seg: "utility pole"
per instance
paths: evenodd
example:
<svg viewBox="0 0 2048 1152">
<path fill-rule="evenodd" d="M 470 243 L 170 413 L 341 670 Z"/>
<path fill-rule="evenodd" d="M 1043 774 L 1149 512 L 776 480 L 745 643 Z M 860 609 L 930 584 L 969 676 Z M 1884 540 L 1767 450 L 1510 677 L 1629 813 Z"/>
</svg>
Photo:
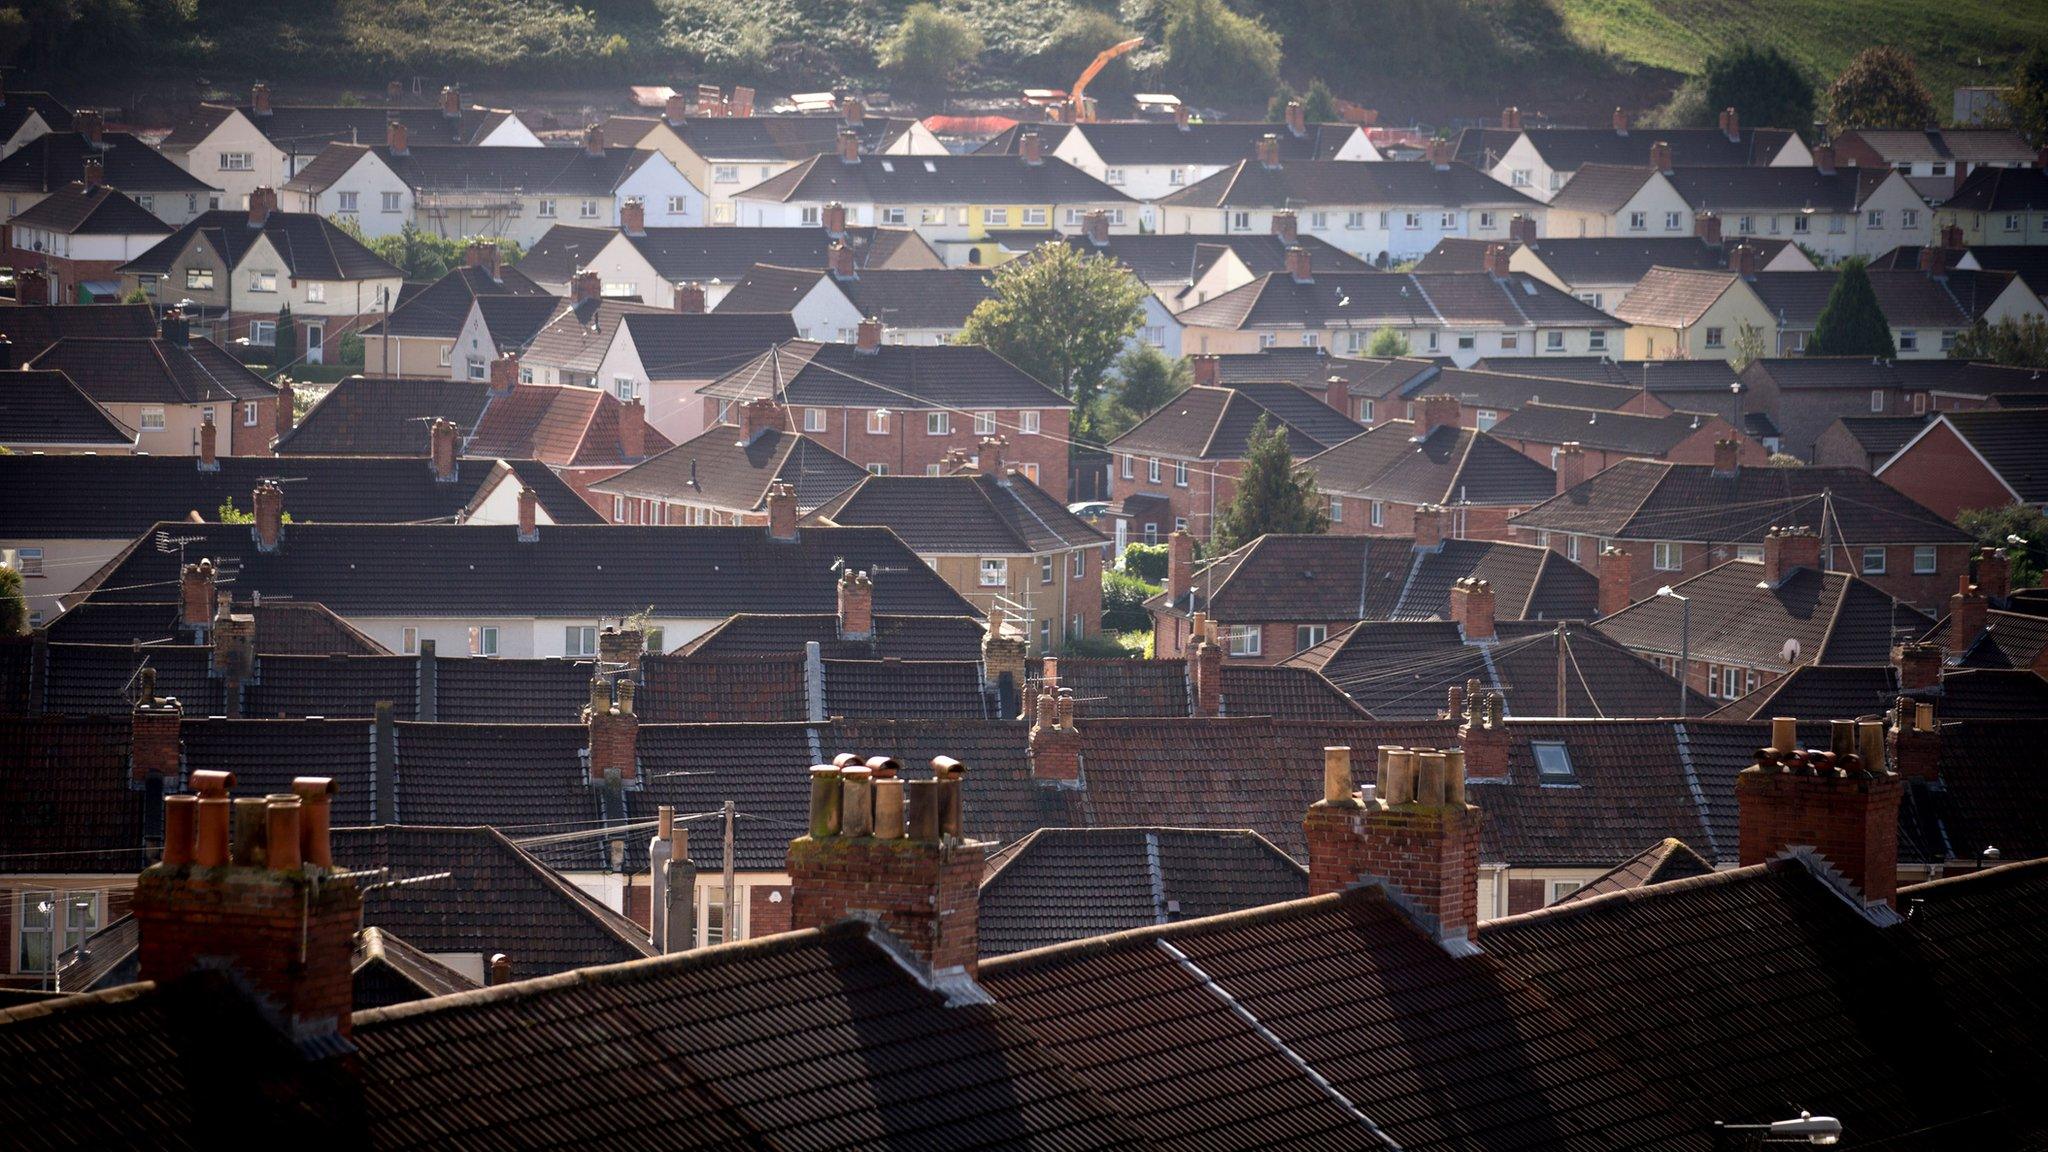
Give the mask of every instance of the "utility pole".
<svg viewBox="0 0 2048 1152">
<path fill-rule="evenodd" d="M 729 799 L 723 803 L 723 882 L 724 924 L 721 942 L 733 940 L 736 918 L 734 906 L 736 894 L 734 849 L 735 845 L 734 831 L 736 810 L 735 802 Z"/>
<path fill-rule="evenodd" d="M 1566 672 L 1567 665 L 1566 642 L 1563 622 L 1559 621 L 1555 630 L 1556 679 L 1557 687 L 1556 698 L 1557 714 L 1559 718 L 1568 718 L 1568 698 Z"/>
</svg>

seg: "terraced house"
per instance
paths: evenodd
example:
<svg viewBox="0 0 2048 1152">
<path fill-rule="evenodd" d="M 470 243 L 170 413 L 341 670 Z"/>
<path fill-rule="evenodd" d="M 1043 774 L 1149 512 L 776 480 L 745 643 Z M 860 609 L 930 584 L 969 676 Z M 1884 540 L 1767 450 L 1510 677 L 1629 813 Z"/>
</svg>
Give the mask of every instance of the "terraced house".
<svg viewBox="0 0 2048 1152">
<path fill-rule="evenodd" d="M 81 111 L 72 118 L 71 130 L 39 134 L 0 160 L 0 221 L 10 220 L 48 197 L 90 177 L 89 165 L 98 165 L 98 181 L 117 188 L 166 224 L 179 227 L 205 211 L 222 207 L 222 189 L 190 174 L 134 134 L 106 131 L 99 112 Z"/>
<path fill-rule="evenodd" d="M 1504 109 L 1498 127 L 1464 129 L 1456 139 L 1455 158 L 1482 170 L 1500 182 L 1548 203 L 1588 165 L 1633 164 L 1653 140 L 1669 144 L 1675 163 L 1708 166 L 1760 166 L 1795 168 L 1812 166 L 1814 156 L 1795 131 L 1783 127 L 1745 128 L 1733 107 L 1722 111 L 1716 128 L 1634 128 L 1628 111 L 1616 108 L 1609 127 L 1525 126 L 1520 108 Z"/>
</svg>

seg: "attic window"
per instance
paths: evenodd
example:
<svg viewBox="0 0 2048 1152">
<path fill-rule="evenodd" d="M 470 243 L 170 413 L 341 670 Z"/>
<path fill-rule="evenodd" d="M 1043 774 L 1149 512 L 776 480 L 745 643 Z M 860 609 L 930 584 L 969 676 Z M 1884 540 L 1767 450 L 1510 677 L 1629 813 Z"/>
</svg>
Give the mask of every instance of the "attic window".
<svg viewBox="0 0 2048 1152">
<path fill-rule="evenodd" d="M 1544 784 L 1576 784 L 1576 777 L 1566 746 L 1560 742 L 1532 742 L 1531 748 L 1536 760 L 1540 782 Z"/>
<path fill-rule="evenodd" d="M 928 159 L 923 162 L 923 167 L 927 173 L 936 173 L 936 167 L 933 161 Z"/>
<path fill-rule="evenodd" d="M 884 160 L 880 162 L 883 172 L 894 173 L 893 162 L 888 160 Z"/>
</svg>

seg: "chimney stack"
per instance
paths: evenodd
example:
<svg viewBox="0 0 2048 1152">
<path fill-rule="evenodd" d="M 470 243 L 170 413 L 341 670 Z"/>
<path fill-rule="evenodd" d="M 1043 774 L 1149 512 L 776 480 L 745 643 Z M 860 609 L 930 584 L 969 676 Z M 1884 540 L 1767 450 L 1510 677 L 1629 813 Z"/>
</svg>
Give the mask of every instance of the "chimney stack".
<svg viewBox="0 0 2048 1152">
<path fill-rule="evenodd" d="M 82 182 L 86 190 L 91 191 L 99 189 L 104 183 L 104 162 L 97 157 L 88 157 L 83 161 Z"/>
<path fill-rule="evenodd" d="M 1823 175 L 1833 175 L 1836 171 L 1836 153 L 1834 145 L 1830 143 L 1817 144 L 1812 150 L 1813 164 L 1816 171 Z"/>
<path fill-rule="evenodd" d="M 756 93 L 755 88 L 737 85 L 733 89 L 729 102 L 730 116 L 744 118 L 753 116 Z"/>
<path fill-rule="evenodd" d="M 1454 702 L 1448 718 L 1459 721 L 1458 736 L 1463 753 L 1466 778 L 1506 780 L 1509 775 L 1509 741 L 1504 721 L 1505 700 L 1500 692 L 1487 690 L 1479 679 L 1472 677 Z"/>
<path fill-rule="evenodd" d="M 131 712 L 130 768 L 132 782 L 142 782 L 154 777 L 167 781 L 167 787 L 174 787 L 182 775 L 182 747 L 181 740 L 182 706 L 176 698 L 156 696 L 154 689 L 156 669 L 144 665 L 138 678 L 139 696 Z"/>
<path fill-rule="evenodd" d="M 1774 588 L 1779 586 L 1796 570 L 1804 567 L 1821 571 L 1821 541 L 1811 528 L 1803 526 L 1789 526 L 1771 528 L 1764 541 L 1765 561 L 1765 579 Z"/>
<path fill-rule="evenodd" d="M 641 197 L 629 197 L 622 202 L 620 210 L 621 230 L 627 237 L 645 237 L 645 203 Z"/>
<path fill-rule="evenodd" d="M 633 784 L 637 776 L 637 716 L 634 711 L 635 681 L 623 676 L 612 682 L 601 676 L 593 676 L 590 681 L 590 701 L 584 710 L 583 719 L 588 731 L 588 777 L 591 783 L 616 781 L 622 784 Z"/>
<path fill-rule="evenodd" d="M 17 272 L 15 286 L 15 297 L 17 305 L 30 304 L 51 304 L 51 286 L 47 276 L 41 268 L 25 268 Z M 176 313 L 176 309 L 168 309 L 165 314 L 166 322 Z"/>
<path fill-rule="evenodd" d="M 181 625 L 201 633 L 210 628 L 215 615 L 217 594 L 216 567 L 210 559 L 203 558 L 197 562 L 185 564 L 181 570 L 180 592 L 181 612 Z"/>
<path fill-rule="evenodd" d="M 1005 472 L 1005 451 L 1008 443 L 1007 438 L 998 436 L 982 437 L 978 442 L 977 470 L 983 475 L 992 477 L 1002 482 Z"/>
<path fill-rule="evenodd" d="M 796 493 L 792 484 L 779 480 L 770 484 L 765 497 L 768 511 L 768 536 L 771 540 L 787 542 L 796 540 L 798 535 L 798 511 Z M 846 592 L 842 583 L 840 594 L 842 621 L 844 616 Z"/>
<path fill-rule="evenodd" d="M 1610 616 L 1628 607 L 1633 600 L 1632 589 L 1632 561 L 1628 552 L 1614 545 L 1609 545 L 1601 550 L 1598 560 L 1598 612 L 1601 617 Z"/>
<path fill-rule="evenodd" d="M 1755 248 L 1747 244 L 1738 243 L 1728 254 L 1728 266 L 1730 271 L 1747 279 L 1753 279 L 1759 270 L 1759 254 Z"/>
<path fill-rule="evenodd" d="M 982 673 L 985 689 L 996 693 L 996 717 L 1018 716 L 1028 699 L 1025 695 L 1028 643 L 1021 635 L 1004 634 L 999 623 L 991 623 L 985 632 L 982 644 Z M 1029 718 L 1029 712 L 1022 712 L 1022 718 Z"/>
<path fill-rule="evenodd" d="M 1447 427 L 1455 430 L 1460 427 L 1462 404 L 1457 396 L 1442 393 L 1424 396 L 1415 435 L 1425 439 L 1437 429 Z"/>
<path fill-rule="evenodd" d="M 169 985 L 203 970 L 231 969 L 235 984 L 247 989 L 254 1005 L 296 1044 L 349 1034 L 353 1005 L 352 954 L 361 911 L 361 897 L 352 879 L 332 871 L 328 830 L 333 781 L 323 777 L 297 777 L 290 794 L 230 801 L 231 772 L 193 772 L 193 794 L 166 798 L 164 859 L 139 875 L 131 904 L 139 934 L 139 976 L 144 980 Z M 230 841 L 230 811 L 245 822 Z"/>
<path fill-rule="evenodd" d="M 1887 715 L 1884 750 L 1890 754 L 1893 769 L 1903 781 L 1935 781 L 1941 777 L 1941 734 L 1934 703 L 1913 700 L 1902 696 L 1895 699 Z"/>
<path fill-rule="evenodd" d="M 283 522 L 283 491 L 274 481 L 264 480 L 253 492 L 253 518 L 252 535 L 260 552 L 273 553 L 280 548 Z"/>
<path fill-rule="evenodd" d="M 199 453 L 197 463 L 198 470 L 204 472 L 218 472 L 220 467 L 217 455 L 217 440 L 218 430 L 210 413 L 205 416 L 199 431 Z"/>
<path fill-rule="evenodd" d="M 454 482 L 457 478 L 457 426 L 444 418 L 436 418 L 429 427 L 430 439 L 430 466 L 436 482 Z"/>
<path fill-rule="evenodd" d="M 1666 141 L 1659 140 L 1652 144 L 1650 151 L 1649 166 L 1653 171 L 1668 174 L 1672 171 L 1673 164 L 1671 145 Z"/>
<path fill-rule="evenodd" d="M 1256 144 L 1256 160 L 1263 168 L 1274 169 L 1281 167 L 1279 144 L 1277 134 L 1265 133 Z"/>
<path fill-rule="evenodd" d="M 822 225 L 827 235 L 836 239 L 845 237 L 847 230 L 847 210 L 843 202 L 833 201 L 823 205 L 821 216 Z"/>
<path fill-rule="evenodd" d="M 1452 141 L 1445 139 L 1432 139 L 1426 146 L 1425 153 L 1427 162 L 1436 170 L 1441 171 L 1448 170 L 1455 159 L 1456 149 Z"/>
<path fill-rule="evenodd" d="M 180 309 L 174 307 L 166 309 L 159 323 L 159 337 L 175 347 L 183 348 L 189 346 L 189 323 Z M 25 273 L 17 276 L 17 295 L 19 299 L 25 291 L 32 297 L 36 294 L 25 286 L 31 283 L 40 283 L 40 273 L 36 273 L 36 279 L 32 282 Z"/>
<path fill-rule="evenodd" d="M 1058 783 L 1079 782 L 1082 766 L 1081 738 L 1074 723 L 1074 699 L 1072 689 L 1044 684 L 1036 698 L 1035 721 L 1028 734 L 1028 749 L 1032 780 Z"/>
<path fill-rule="evenodd" d="M 858 278 L 853 252 L 844 241 L 834 239 L 828 250 L 828 270 L 833 279 L 839 281 L 850 281 Z"/>
<path fill-rule="evenodd" d="M 392 155 L 401 157 L 409 154 L 409 130 L 405 124 L 397 120 L 389 120 L 387 124 L 387 149 Z"/>
<path fill-rule="evenodd" d="M 703 314 L 707 311 L 705 287 L 698 280 L 675 285 L 673 291 L 674 310 L 680 314 Z"/>
<path fill-rule="evenodd" d="M 1306 248 L 1296 245 L 1286 249 L 1286 262 L 1288 273 L 1292 281 L 1297 284 L 1310 284 L 1314 283 L 1311 255 Z"/>
<path fill-rule="evenodd" d="M 1285 107 L 1285 122 L 1290 133 L 1297 138 L 1306 137 L 1306 129 L 1305 112 L 1300 100 L 1289 100 Z"/>
<path fill-rule="evenodd" d="M 1298 243 L 1298 215 L 1290 209 L 1275 210 L 1271 218 L 1271 232 L 1280 242 L 1284 246 L 1291 249 Z"/>
<path fill-rule="evenodd" d="M 488 369 L 490 391 L 493 396 L 508 395 L 515 391 L 519 383 L 520 369 L 520 360 L 516 353 L 506 352 L 491 362 Z"/>
<path fill-rule="evenodd" d="M 251 96 L 251 114 L 257 117 L 267 117 L 272 114 L 271 99 L 271 91 L 267 83 L 258 82 L 253 86 Z"/>
<path fill-rule="evenodd" d="M 1168 565 L 1166 582 L 1171 604 L 1185 606 L 1193 586 L 1194 576 L 1194 539 L 1185 530 L 1177 529 L 1168 536 Z"/>
<path fill-rule="evenodd" d="M 1506 244 L 1493 243 L 1487 245 L 1483 251 L 1482 260 L 1483 271 L 1495 279 L 1503 279 L 1509 276 L 1509 250 Z"/>
<path fill-rule="evenodd" d="M 254 675 L 256 659 L 256 625 L 253 613 L 233 613 L 228 601 L 221 601 L 210 633 L 213 649 L 212 674 L 234 682 L 245 681 Z M 229 684 L 230 708 L 236 707 L 237 684 Z"/>
<path fill-rule="evenodd" d="M 82 135 L 93 148 L 101 148 L 104 144 L 104 124 L 100 113 L 95 110 L 80 110 L 73 114 L 73 130 Z"/>
<path fill-rule="evenodd" d="M 522 543 L 531 543 L 538 541 L 538 495 L 529 487 L 522 486 L 517 494 L 518 540 Z"/>
<path fill-rule="evenodd" d="M 1734 107 L 1730 106 L 1723 109 L 1719 116 L 1719 126 L 1724 135 L 1732 142 L 1739 142 L 1741 134 L 1738 112 Z"/>
<path fill-rule="evenodd" d="M 1562 494 L 1586 480 L 1586 457 L 1580 442 L 1566 442 L 1558 447 L 1555 457 L 1554 471 L 1555 477 L 1555 493 Z"/>
<path fill-rule="evenodd" d="M 1220 385 L 1220 362 L 1215 354 L 1196 354 L 1189 357 L 1191 368 L 1191 377 L 1193 385 L 1214 387 Z"/>
<path fill-rule="evenodd" d="M 277 195 L 274 187 L 262 186 L 255 189 L 250 193 L 248 208 L 248 223 L 251 228 L 263 228 L 272 214 L 277 210 Z"/>
<path fill-rule="evenodd" d="M 1722 247 L 1723 237 L 1721 221 L 1717 214 L 1710 212 L 1698 212 L 1694 218 L 1695 236 L 1708 245 L 1715 247 Z"/>
<path fill-rule="evenodd" d="M 1740 442 L 1732 437 L 1715 440 L 1712 474 L 1716 476 L 1727 477 L 1736 475 L 1740 466 Z"/>
<path fill-rule="evenodd" d="M 1449 616 L 1459 627 L 1466 643 L 1493 641 L 1497 635 L 1495 624 L 1496 600 L 1494 591 L 1489 581 L 1469 576 L 1454 582 L 1450 592 Z"/>
<path fill-rule="evenodd" d="M 1538 226 L 1535 218 L 1529 214 L 1517 213 L 1512 216 L 1509 226 L 1509 235 L 1512 242 L 1524 246 L 1534 245 L 1538 240 Z"/>
<path fill-rule="evenodd" d="M 596 271 L 586 269 L 575 273 L 570 280 L 570 293 L 572 304 L 597 301 L 602 297 L 602 279 Z"/>
<path fill-rule="evenodd" d="M 1943 650 L 1937 645 L 1913 642 L 1894 646 L 1891 653 L 1891 661 L 1897 673 L 1900 691 L 1913 692 L 1939 686 L 1944 661 Z"/>
<path fill-rule="evenodd" d="M 618 417 L 618 436 L 621 455 L 629 460 L 640 460 L 646 456 L 646 413 L 644 400 L 637 397 L 631 400 L 620 402 Z"/>
<path fill-rule="evenodd" d="M 860 138 L 858 134 L 849 129 L 841 129 L 837 135 L 837 150 L 840 161 L 844 164 L 857 164 L 861 162 Z"/>
<path fill-rule="evenodd" d="M 1223 714 L 1222 672 L 1224 653 L 1217 641 L 1217 626 L 1215 620 L 1196 614 L 1197 627 L 1186 655 L 1193 717 L 1213 718 Z"/>
<path fill-rule="evenodd" d="M 1500 123 L 1501 130 L 1518 133 L 1523 130 L 1522 116 L 1518 106 L 1509 106 L 1503 110 Z"/>
<path fill-rule="evenodd" d="M 1445 510 L 1441 505 L 1429 504 L 1416 507 L 1413 516 L 1414 550 L 1435 552 L 1440 549 L 1444 540 L 1444 524 Z"/>
<path fill-rule="evenodd" d="M 751 443 L 765 433 L 785 429 L 789 423 L 786 410 L 773 396 L 764 396 L 740 405 L 742 440 L 747 443 Z"/>
<path fill-rule="evenodd" d="M 2005 602 L 2010 594 L 2010 560 L 2005 550 L 1986 546 L 1979 549 L 1975 558 L 1973 582 L 1981 594 L 1990 604 L 1996 605 Z"/>
<path fill-rule="evenodd" d="M 602 126 L 598 124 L 593 124 L 586 127 L 583 137 L 583 148 L 586 156 L 592 158 L 602 158 L 606 152 L 605 138 Z"/>
<path fill-rule="evenodd" d="M 1739 842 L 1738 859 L 1741 866 L 1762 864 L 1793 847 L 1810 847 L 1868 901 L 1894 902 L 1897 882 L 1898 810 L 1902 793 L 1902 779 L 1882 762 L 1885 737 L 1883 721 L 1832 721 L 1830 749 L 1799 750 L 1796 718 L 1776 717 L 1772 721 L 1772 744 L 1757 751 L 1754 764 L 1738 775 Z"/>
<path fill-rule="evenodd" d="M 1988 602 L 1978 586 L 1971 584 L 1967 575 L 1958 576 L 1958 589 L 1949 599 L 1949 613 L 1947 635 L 1947 648 L 1960 655 L 1968 651 L 1986 629 L 1988 618 Z"/>
<path fill-rule="evenodd" d="M 1177 129 L 1184 132 L 1191 130 L 1191 112 L 1185 103 L 1176 103 L 1173 110 L 1174 119 Z"/>
<path fill-rule="evenodd" d="M 866 317 L 858 323 L 856 338 L 856 351 L 865 354 L 875 354 L 878 350 L 881 342 L 882 326 L 880 320 L 874 317 Z"/>
<path fill-rule="evenodd" d="M 872 580 L 867 573 L 855 571 L 848 567 L 842 570 L 837 587 L 838 597 L 838 635 L 841 640 L 870 640 L 875 636 Z M 793 492 L 789 498 L 793 506 L 794 498 Z"/>
<path fill-rule="evenodd" d="M 1109 220 L 1108 213 L 1101 209 L 1089 209 L 1083 216 L 1085 234 L 1090 243 L 1097 248 L 1106 247 L 1109 241 Z"/>
<path fill-rule="evenodd" d="M 1018 144 L 1023 163 L 1028 166 L 1040 166 L 1044 163 L 1042 138 L 1038 132 L 1032 130 L 1023 132 L 1019 138 Z"/>
<path fill-rule="evenodd" d="M 481 268 L 495 280 L 501 277 L 499 250 L 495 242 L 479 238 L 470 240 L 464 251 L 464 262 L 466 267 Z"/>
<path fill-rule="evenodd" d="M 866 764 L 816 765 L 811 770 L 810 832 L 790 842 L 786 867 L 791 879 L 793 928 L 818 928 L 845 919 L 864 919 L 892 936 L 932 975 L 973 974 L 978 964 L 977 919 L 979 886 L 985 863 L 985 845 L 963 837 L 960 797 L 966 768 L 949 757 L 933 758 L 931 780 L 901 780 L 897 762 L 878 756 Z"/>
<path fill-rule="evenodd" d="M 1350 747 L 1325 749 L 1324 798 L 1311 806 L 1303 823 L 1309 850 L 1310 895 L 1340 892 L 1360 883 L 1377 883 L 1395 897 L 1446 949 L 1460 956 L 1477 950 L 1471 938 L 1478 924 L 1477 894 L 1480 812 L 1465 801 L 1465 753 L 1457 749 L 1438 751 L 1387 746 L 1380 748 L 1377 784 L 1367 791 L 1353 787 Z"/>
<path fill-rule="evenodd" d="M 1327 407 L 1351 417 L 1350 404 L 1349 383 L 1343 376 L 1332 374 L 1325 379 L 1322 397 Z"/>
<path fill-rule="evenodd" d="M 637 679 L 640 675 L 646 644 L 646 634 L 641 628 L 621 626 L 605 626 L 598 636 L 598 652 L 601 665 L 608 671 L 622 670 L 627 677 Z"/>
<path fill-rule="evenodd" d="M 858 97 L 847 96 L 841 100 L 841 110 L 843 121 L 848 127 L 857 128 L 864 123 L 864 104 Z"/>
<path fill-rule="evenodd" d="M 387 105 L 396 105 L 404 96 L 404 83 L 399 80 L 387 81 L 386 92 Z"/>
<path fill-rule="evenodd" d="M 671 93 L 666 99 L 664 105 L 664 118 L 671 127 L 681 127 L 686 121 L 688 104 L 687 99 L 679 93 Z"/>
<path fill-rule="evenodd" d="M 450 119 L 459 119 L 462 113 L 459 89 L 453 86 L 444 86 L 440 94 L 440 104 L 443 117 Z"/>
<path fill-rule="evenodd" d="M 1964 240 L 1963 231 L 1959 225 L 1950 224 L 1942 227 L 1939 233 L 1939 245 L 1945 249 L 1960 251 L 1966 248 Z"/>
<path fill-rule="evenodd" d="M 674 805 L 660 805 L 657 809 L 657 831 L 649 846 L 650 876 L 650 942 L 657 953 L 664 954 L 687 950 L 694 946 L 694 908 L 695 866 L 689 859 L 687 828 L 676 826 Z"/>
<path fill-rule="evenodd" d="M 1618 134 L 1626 135 L 1629 130 L 1629 117 L 1624 109 L 1617 107 L 1612 114 L 1612 128 Z"/>
</svg>

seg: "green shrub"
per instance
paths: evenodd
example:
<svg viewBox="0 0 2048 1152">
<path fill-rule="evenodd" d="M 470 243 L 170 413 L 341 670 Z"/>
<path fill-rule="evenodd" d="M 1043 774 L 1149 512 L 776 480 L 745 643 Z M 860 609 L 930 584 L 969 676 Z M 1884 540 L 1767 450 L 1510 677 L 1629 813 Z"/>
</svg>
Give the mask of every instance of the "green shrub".
<svg viewBox="0 0 2048 1152">
<path fill-rule="evenodd" d="M 27 630 L 28 613 L 25 598 L 23 577 L 14 567 L 0 565 L 0 635 L 17 635 Z"/>
<path fill-rule="evenodd" d="M 1169 553 L 1167 544 L 1130 543 L 1124 550 L 1123 571 L 1152 584 L 1163 584 L 1167 577 Z"/>
<path fill-rule="evenodd" d="M 1137 34 L 1108 13 L 1082 8 L 1073 11 L 1053 29 L 1035 60 L 1051 75 L 1066 77 L 1077 76 L 1100 52 Z M 1133 85 L 1129 57 L 1110 63 L 1092 82 L 1091 91 L 1102 89 L 1126 91 Z"/>
<path fill-rule="evenodd" d="M 1110 570 L 1104 573 L 1103 606 L 1103 627 L 1113 631 L 1127 631 L 1150 627 L 1150 614 L 1144 606 L 1144 602 L 1161 591 L 1160 587 L 1125 572 Z"/>
<path fill-rule="evenodd" d="M 916 3 L 906 9 L 903 20 L 881 47 L 879 59 L 880 66 L 903 81 L 916 85 L 943 87 L 957 71 L 974 61 L 984 48 L 981 34 L 962 16 L 944 11 L 929 3 Z"/>
<path fill-rule="evenodd" d="M 1163 72 L 1168 81 L 1184 89 L 1222 96 L 1248 97 L 1266 94 L 1277 88 L 1281 53 L 1279 37 L 1256 19 L 1232 10 L 1221 0 L 1168 0 L 1164 37 L 1166 60 Z"/>
<path fill-rule="evenodd" d="M 1092 637 L 1071 638 L 1066 641 L 1062 654 L 1069 657 L 1102 659 L 1133 658 L 1133 651 L 1114 635 L 1099 635 Z"/>
</svg>

